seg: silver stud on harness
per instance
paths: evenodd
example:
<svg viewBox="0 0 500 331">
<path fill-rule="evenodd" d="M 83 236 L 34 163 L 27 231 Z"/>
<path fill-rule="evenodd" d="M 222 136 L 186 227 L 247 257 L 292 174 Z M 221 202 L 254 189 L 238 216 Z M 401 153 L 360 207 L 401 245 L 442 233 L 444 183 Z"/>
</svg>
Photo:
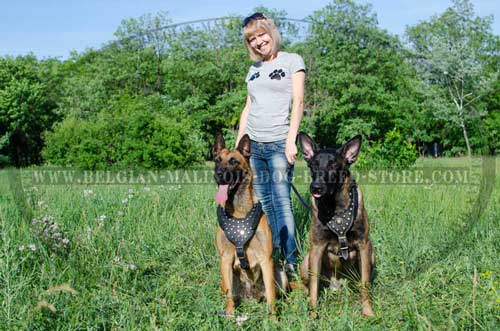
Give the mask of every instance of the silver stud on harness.
<svg viewBox="0 0 500 331">
<path fill-rule="evenodd" d="M 351 186 L 350 195 L 350 202 L 348 208 L 344 210 L 340 211 L 335 210 L 333 214 L 329 219 L 324 221 L 320 220 L 324 224 L 337 236 L 339 241 L 340 247 L 340 254 L 339 254 L 342 259 L 347 260 L 349 253 L 347 241 L 347 233 L 350 231 L 357 216 L 358 206 L 358 196 L 357 187 L 355 183 Z"/>
</svg>

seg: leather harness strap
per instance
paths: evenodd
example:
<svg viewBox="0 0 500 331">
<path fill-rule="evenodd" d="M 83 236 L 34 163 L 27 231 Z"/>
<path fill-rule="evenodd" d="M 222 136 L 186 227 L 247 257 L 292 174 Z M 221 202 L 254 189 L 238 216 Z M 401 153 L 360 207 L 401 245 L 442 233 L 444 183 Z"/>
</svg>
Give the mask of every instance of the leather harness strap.
<svg viewBox="0 0 500 331">
<path fill-rule="evenodd" d="M 352 228 L 353 224 L 356 219 L 358 210 L 358 192 L 356 183 L 354 182 L 350 190 L 349 194 L 350 202 L 348 208 L 341 211 L 335 210 L 333 214 L 329 219 L 324 222 L 320 220 L 338 237 L 340 248 L 339 256 L 343 259 L 347 261 L 349 253 L 347 239 L 347 232 Z"/>
<path fill-rule="evenodd" d="M 249 263 L 245 256 L 244 248 L 250 239 L 254 236 L 263 212 L 262 207 L 260 202 L 256 202 L 250 211 L 244 218 L 236 218 L 228 215 L 226 209 L 218 205 L 217 212 L 217 216 L 219 224 L 227 238 L 236 248 L 236 253 L 239 260 L 241 268 L 245 269 L 249 269 Z"/>
</svg>

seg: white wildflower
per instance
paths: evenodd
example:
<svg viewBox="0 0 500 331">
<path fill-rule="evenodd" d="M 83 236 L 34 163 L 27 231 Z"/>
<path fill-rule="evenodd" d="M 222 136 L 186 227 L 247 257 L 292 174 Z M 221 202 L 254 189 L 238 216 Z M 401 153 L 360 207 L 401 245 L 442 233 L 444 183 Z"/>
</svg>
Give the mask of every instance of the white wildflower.
<svg viewBox="0 0 500 331">
<path fill-rule="evenodd" d="M 35 244 L 31 244 L 27 246 L 29 247 L 28 248 L 32 251 L 36 251 L 36 245 Z"/>
<path fill-rule="evenodd" d="M 94 192 L 90 189 L 85 189 L 83 192 L 83 194 L 85 198 L 90 197 L 94 195 Z"/>
<path fill-rule="evenodd" d="M 102 222 L 104 222 L 106 219 L 107 218 L 106 215 L 100 215 L 99 217 L 99 221 Z"/>
<path fill-rule="evenodd" d="M 21 252 L 25 250 L 25 246 L 24 245 L 20 245 L 18 248 L 19 251 Z"/>
<path fill-rule="evenodd" d="M 136 270 L 137 268 L 137 266 L 136 265 L 131 263 L 131 264 L 128 265 L 128 269 L 132 271 Z"/>
<path fill-rule="evenodd" d="M 248 320 L 248 316 L 246 315 L 243 315 L 236 317 L 236 322 L 238 326 L 241 326 L 243 323 L 244 322 Z"/>
</svg>

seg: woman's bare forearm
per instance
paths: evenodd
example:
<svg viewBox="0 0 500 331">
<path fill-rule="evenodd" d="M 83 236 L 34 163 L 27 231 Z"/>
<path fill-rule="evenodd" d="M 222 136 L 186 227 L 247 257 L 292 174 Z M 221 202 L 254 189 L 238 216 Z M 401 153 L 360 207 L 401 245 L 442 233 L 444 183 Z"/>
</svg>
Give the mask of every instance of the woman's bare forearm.
<svg viewBox="0 0 500 331">
<path fill-rule="evenodd" d="M 236 147 L 235 145 L 236 148 L 240 140 L 245 133 L 248 116 L 250 110 L 251 102 L 250 96 L 247 96 L 246 104 L 245 105 L 240 116 L 239 124 L 238 133 L 236 141 Z"/>
<path fill-rule="evenodd" d="M 288 133 L 287 138 L 287 142 L 295 144 L 295 142 L 303 115 L 304 105 L 303 99 L 304 97 L 304 87 L 305 73 L 303 71 L 295 73 L 292 77 L 292 109 L 290 117 L 290 124 Z"/>
</svg>

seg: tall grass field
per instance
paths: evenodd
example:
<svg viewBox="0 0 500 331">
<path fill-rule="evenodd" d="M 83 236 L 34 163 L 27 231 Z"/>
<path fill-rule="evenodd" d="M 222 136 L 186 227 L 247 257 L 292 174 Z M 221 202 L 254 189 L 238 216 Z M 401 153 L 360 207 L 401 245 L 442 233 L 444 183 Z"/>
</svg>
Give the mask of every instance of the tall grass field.
<svg viewBox="0 0 500 331">
<path fill-rule="evenodd" d="M 75 184 L 58 185 L 34 183 L 31 173 L 38 168 L 19 170 L 1 170 L 0 175 L 0 330 L 323 330 L 500 330 L 500 179 L 482 172 L 484 160 L 474 159 L 472 167 L 480 173 L 475 183 L 370 183 L 359 180 L 371 225 L 371 237 L 378 257 L 371 294 L 376 317 L 367 319 L 361 316 L 359 281 L 355 273 L 341 291 L 322 290 L 316 317 L 311 317 L 307 296 L 299 289 L 277 299 L 278 317 L 269 319 L 264 302 L 245 301 L 237 308 L 237 315 L 249 317 L 245 322 L 219 317 L 225 302 L 220 290 L 219 260 L 214 241 L 217 224 L 214 183 L 204 184 L 187 183 L 178 185 L 118 184 L 99 185 Z M 309 248 L 309 213 L 293 195 L 300 261 Z M 421 159 L 417 166 L 430 170 L 442 167 L 468 168 L 467 159 Z M 308 184 L 296 182 L 299 190 L 308 197 Z M 498 159 L 492 173 L 500 173 Z"/>
</svg>

